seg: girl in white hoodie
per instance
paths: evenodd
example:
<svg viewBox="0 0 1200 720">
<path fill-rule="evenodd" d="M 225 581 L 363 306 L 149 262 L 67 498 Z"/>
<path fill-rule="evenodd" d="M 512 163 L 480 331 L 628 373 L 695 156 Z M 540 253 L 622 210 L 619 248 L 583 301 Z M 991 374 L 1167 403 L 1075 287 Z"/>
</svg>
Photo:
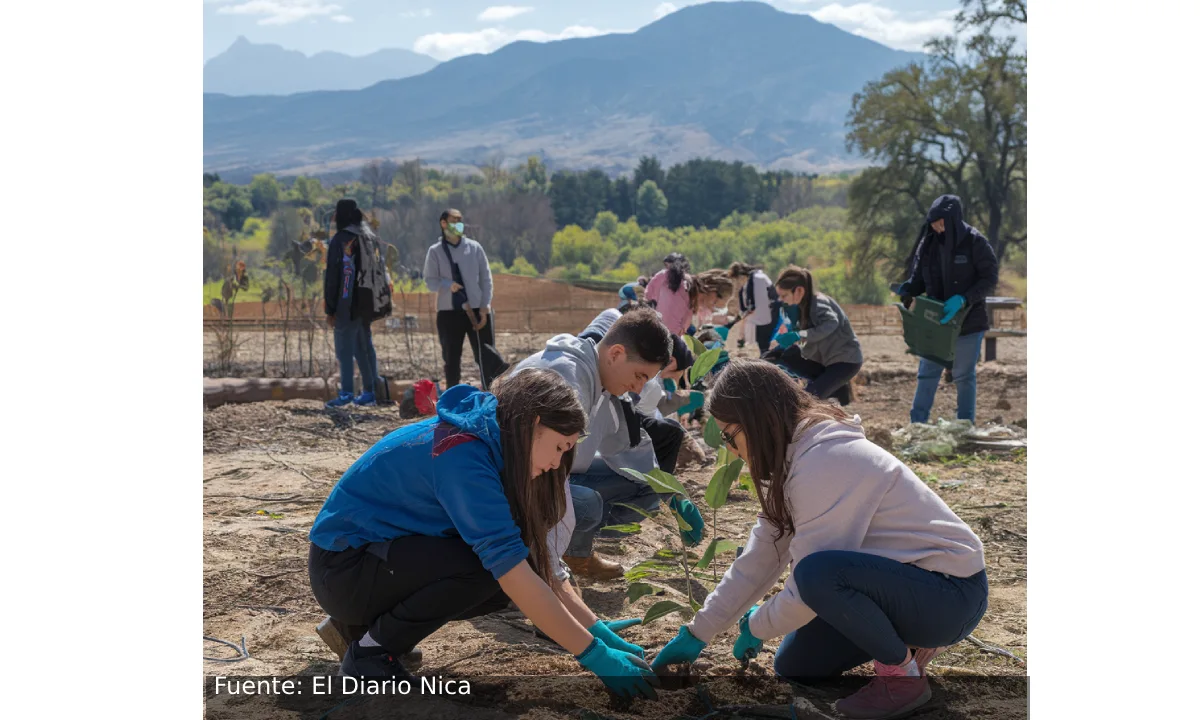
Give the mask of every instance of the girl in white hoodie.
<svg viewBox="0 0 1200 720">
<path fill-rule="evenodd" d="M 981 541 L 961 519 L 901 461 L 866 439 L 857 418 L 802 391 L 782 370 L 766 361 L 732 361 L 717 378 L 707 403 L 729 450 L 746 461 L 763 508 L 745 549 L 692 620 L 656 657 L 653 668 L 694 660 L 714 636 L 737 623 L 740 631 L 732 652 L 739 661 L 757 653 L 764 641 L 785 635 L 775 655 L 775 672 L 789 679 L 831 677 L 873 659 L 876 676 L 864 689 L 838 702 L 837 710 L 850 718 L 892 718 L 912 711 L 931 697 L 924 670 L 931 658 L 970 635 L 986 611 L 988 589 Z M 759 605 L 760 601 L 790 565 L 784 589 Z"/>
</svg>

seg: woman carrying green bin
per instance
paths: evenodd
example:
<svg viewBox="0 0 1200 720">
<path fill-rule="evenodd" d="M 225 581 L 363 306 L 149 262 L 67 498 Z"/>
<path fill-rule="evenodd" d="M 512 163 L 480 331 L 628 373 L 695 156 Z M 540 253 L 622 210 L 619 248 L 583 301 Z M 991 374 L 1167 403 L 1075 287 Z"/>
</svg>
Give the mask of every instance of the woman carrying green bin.
<svg viewBox="0 0 1200 720">
<path fill-rule="evenodd" d="M 998 261 L 991 246 L 982 233 L 964 222 L 962 200 L 956 195 L 943 195 L 932 204 L 909 262 L 910 277 L 896 289 L 907 307 L 913 298 L 922 294 L 945 304 L 941 324 L 946 324 L 965 307 L 966 311 L 955 347 L 952 377 L 957 389 L 957 418 L 974 422 L 976 398 L 976 367 L 984 334 L 989 327 L 985 299 L 998 282 Z M 928 423 L 943 367 L 929 360 L 921 359 L 917 376 L 918 381 L 910 413 L 911 422 Z"/>
</svg>

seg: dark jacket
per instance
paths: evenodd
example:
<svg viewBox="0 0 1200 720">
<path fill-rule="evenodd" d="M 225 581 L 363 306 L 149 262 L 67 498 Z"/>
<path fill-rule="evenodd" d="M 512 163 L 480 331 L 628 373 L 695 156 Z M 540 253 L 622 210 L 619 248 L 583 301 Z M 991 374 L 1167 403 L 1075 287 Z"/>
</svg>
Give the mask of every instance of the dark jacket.
<svg viewBox="0 0 1200 720">
<path fill-rule="evenodd" d="M 989 327 L 985 300 L 998 283 L 998 262 L 990 243 L 978 230 L 964 222 L 961 199 L 953 195 L 943 195 L 936 200 L 928 213 L 926 225 L 914 255 L 906 294 L 913 297 L 924 294 L 933 299 L 943 302 L 955 295 L 962 295 L 969 308 L 961 329 L 963 335 L 986 331 Z M 945 232 L 940 235 L 932 231 L 929 224 L 939 219 L 945 219 Z"/>
<path fill-rule="evenodd" d="M 365 318 L 372 321 L 391 314 L 391 288 L 377 238 L 367 226 L 351 225 L 337 232 L 329 244 L 324 282 L 324 301 L 326 315 L 333 315 L 336 311 L 343 266 L 344 248 L 347 243 L 356 238 L 353 253 L 356 270 L 355 292 L 351 312 L 351 319 Z"/>
</svg>

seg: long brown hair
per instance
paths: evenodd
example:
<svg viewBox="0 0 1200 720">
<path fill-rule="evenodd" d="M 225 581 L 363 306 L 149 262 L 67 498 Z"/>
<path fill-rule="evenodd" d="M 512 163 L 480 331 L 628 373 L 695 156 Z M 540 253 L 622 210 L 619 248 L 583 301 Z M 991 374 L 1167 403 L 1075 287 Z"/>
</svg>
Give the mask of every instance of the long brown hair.
<svg viewBox="0 0 1200 720">
<path fill-rule="evenodd" d="M 574 460 L 575 447 L 563 454 L 559 467 L 532 479 L 531 457 L 535 418 L 540 418 L 541 425 L 563 435 L 581 433 L 586 425 L 586 417 L 575 392 L 558 374 L 548 370 L 533 369 L 502 377 L 492 387 L 497 400 L 497 422 L 500 428 L 503 459 L 502 481 L 514 519 L 521 530 L 523 540 L 530 551 L 530 562 L 534 570 L 548 583 L 552 584 L 558 558 L 551 557 L 547 544 L 547 535 L 565 513 L 567 503 L 565 484 Z"/>
<path fill-rule="evenodd" d="M 724 298 L 728 299 L 733 294 L 733 282 L 723 269 L 711 269 L 690 277 L 690 283 L 688 288 L 689 298 L 689 308 L 693 313 L 698 311 L 699 295 L 711 292 L 716 292 L 718 299 Z"/>
<path fill-rule="evenodd" d="M 734 261 L 730 266 L 727 272 L 730 278 L 749 277 L 756 271 L 761 269 L 761 267 L 738 261 Z"/>
<path fill-rule="evenodd" d="M 779 275 L 775 283 L 776 290 L 790 291 L 801 286 L 804 290 L 804 296 L 799 305 L 800 329 L 806 329 L 810 327 L 811 307 L 816 291 L 814 279 L 810 270 L 793 265 L 789 265 Z"/>
<path fill-rule="evenodd" d="M 766 360 L 730 360 L 714 382 L 707 403 L 708 411 L 721 422 L 735 424 L 742 430 L 735 439 L 748 461 L 750 474 L 757 490 L 764 514 L 777 529 L 776 540 L 795 531 L 784 490 L 789 468 L 788 448 L 798 428 L 803 432 L 825 420 L 848 421 L 849 415 L 839 407 L 825 402 L 806 392 L 780 368 Z"/>
</svg>

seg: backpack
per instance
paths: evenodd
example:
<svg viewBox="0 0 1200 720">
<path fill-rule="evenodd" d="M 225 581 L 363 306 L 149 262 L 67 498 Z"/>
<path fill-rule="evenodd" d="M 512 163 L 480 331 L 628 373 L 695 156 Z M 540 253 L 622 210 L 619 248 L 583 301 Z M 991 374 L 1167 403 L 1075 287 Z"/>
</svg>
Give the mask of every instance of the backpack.
<svg viewBox="0 0 1200 720">
<path fill-rule="evenodd" d="M 360 267 L 357 274 L 357 285 L 370 299 L 369 309 L 365 302 L 360 306 L 372 322 L 392 314 L 392 292 L 390 280 L 377 236 L 363 228 L 364 234 L 356 236 L 360 244 Z"/>
</svg>

